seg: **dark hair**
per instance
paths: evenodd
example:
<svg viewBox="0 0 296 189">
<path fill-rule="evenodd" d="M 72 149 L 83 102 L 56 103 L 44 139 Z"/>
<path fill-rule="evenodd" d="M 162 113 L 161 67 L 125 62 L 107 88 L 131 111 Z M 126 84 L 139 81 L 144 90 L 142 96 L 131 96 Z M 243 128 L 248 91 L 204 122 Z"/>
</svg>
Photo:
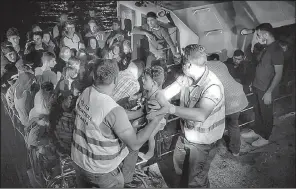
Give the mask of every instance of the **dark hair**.
<svg viewBox="0 0 296 189">
<path fill-rule="evenodd" d="M 258 31 L 259 30 L 267 32 L 273 36 L 274 36 L 274 30 L 271 24 L 269 23 L 263 23 L 259 25 L 258 25 L 255 30 Z"/>
<path fill-rule="evenodd" d="M 54 86 L 52 82 L 47 81 L 47 82 L 42 83 L 41 85 L 41 89 L 44 91 L 50 92 L 54 90 Z"/>
<path fill-rule="evenodd" d="M 98 40 L 97 42 L 96 38 L 92 36 L 93 37 L 89 37 L 88 42 L 88 48 L 91 48 L 90 42 L 93 38 L 96 42 L 96 49 L 100 48 L 99 47 Z"/>
<path fill-rule="evenodd" d="M 216 60 L 219 61 L 220 59 L 218 54 L 214 53 L 207 57 L 207 60 L 210 61 Z"/>
<path fill-rule="evenodd" d="M 146 16 L 147 18 L 151 17 L 155 19 L 157 19 L 158 18 L 155 12 L 148 12 Z"/>
<path fill-rule="evenodd" d="M 9 28 L 6 33 L 7 38 L 8 38 L 12 36 L 20 36 L 18 30 L 16 28 L 12 27 L 13 28 Z"/>
<path fill-rule="evenodd" d="M 110 85 L 118 76 L 119 69 L 117 64 L 111 60 L 107 60 L 97 59 L 95 60 L 94 79 L 94 84 L 97 85 Z"/>
<path fill-rule="evenodd" d="M 43 32 L 41 31 L 36 31 L 38 32 L 33 32 L 32 36 L 37 35 L 39 35 L 42 39 L 43 37 Z"/>
<path fill-rule="evenodd" d="M 77 50 L 75 48 L 71 48 L 70 50 L 72 55 L 73 52 L 74 54 L 75 57 L 77 53 Z"/>
<path fill-rule="evenodd" d="M 56 58 L 55 54 L 51 52 L 43 52 L 42 59 L 42 60 L 45 59 L 46 61 L 50 61 L 51 59 Z"/>
<path fill-rule="evenodd" d="M 163 83 L 164 83 L 165 77 L 164 69 L 160 66 L 156 65 L 157 66 L 153 66 L 149 68 L 146 68 L 143 73 L 143 75 L 147 75 L 151 77 L 151 79 L 157 83 L 158 85 L 158 86 L 162 87 Z"/>
<path fill-rule="evenodd" d="M 31 28 L 32 32 L 34 28 L 37 27 L 42 28 L 37 24 L 33 24 Z"/>
<path fill-rule="evenodd" d="M 244 52 L 241 50 L 237 49 L 236 51 L 235 49 L 233 56 L 237 57 L 238 56 L 244 56 Z"/>
<path fill-rule="evenodd" d="M 68 25 L 72 25 L 76 26 L 74 21 L 70 20 L 69 20 L 67 21 L 66 21 L 64 26 L 66 27 Z"/>
</svg>

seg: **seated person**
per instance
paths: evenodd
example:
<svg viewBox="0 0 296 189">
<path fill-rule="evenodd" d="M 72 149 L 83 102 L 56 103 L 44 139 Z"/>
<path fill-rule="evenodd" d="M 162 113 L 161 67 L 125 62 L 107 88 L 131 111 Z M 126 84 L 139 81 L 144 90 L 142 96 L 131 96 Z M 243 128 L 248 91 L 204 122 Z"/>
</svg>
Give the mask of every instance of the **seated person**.
<svg viewBox="0 0 296 189">
<path fill-rule="evenodd" d="M 136 27 L 132 30 L 132 34 L 136 34 L 143 35 L 147 36 L 149 43 L 149 49 L 150 53 L 148 57 L 147 58 L 146 64 L 146 68 L 150 67 L 153 60 L 160 59 L 166 59 L 166 54 L 164 50 L 168 44 L 173 54 L 176 58 L 180 58 L 180 54 L 177 53 L 177 50 L 167 30 L 158 24 L 157 17 L 156 13 L 152 12 L 148 12 L 146 16 L 147 18 L 147 24 L 144 25 L 140 27 Z"/>
<path fill-rule="evenodd" d="M 90 37 L 94 37 L 97 41 L 98 45 L 97 48 L 101 49 L 100 50 L 104 49 L 107 38 L 108 35 L 104 31 L 100 31 L 95 21 L 94 20 L 90 20 L 88 23 L 90 29 L 88 33 L 86 33 L 85 37 L 88 42 Z"/>
<path fill-rule="evenodd" d="M 9 28 L 7 32 L 6 33 L 7 41 L 6 41 L 1 44 L 1 48 L 3 45 L 3 47 L 5 46 L 9 46 L 13 47 L 13 48 L 17 54 L 18 55 L 18 59 L 23 57 L 24 53 L 24 49 L 20 47 L 20 36 L 18 30 L 15 28 Z"/>
<path fill-rule="evenodd" d="M 236 81 L 240 83 L 244 83 L 244 79 L 246 74 L 246 65 L 244 61 L 244 52 L 240 50 L 235 50 L 232 58 L 229 58 L 224 62 L 228 69 L 230 74 Z"/>
<path fill-rule="evenodd" d="M 51 34 L 49 31 L 44 31 L 43 34 L 42 42 L 45 44 L 48 51 L 55 54 L 56 55 L 57 55 L 58 49 L 56 46 L 57 45 L 53 42 Z"/>
<path fill-rule="evenodd" d="M 108 36 L 106 42 L 105 48 L 109 48 L 113 46 L 114 43 L 122 42 L 124 39 L 124 35 L 125 35 L 123 30 L 121 30 L 121 22 L 119 20 L 115 20 L 114 22 L 113 20 L 112 29 L 111 33 Z"/>
<path fill-rule="evenodd" d="M 110 49 L 104 56 L 104 59 L 108 59 L 110 60 L 115 59 L 117 63 L 118 62 L 119 62 L 121 58 L 120 57 L 121 47 L 120 43 L 115 43 Z"/>
<path fill-rule="evenodd" d="M 35 68 L 35 76 L 38 84 L 41 86 L 41 84 L 46 82 L 50 82 L 54 85 L 54 89 L 57 84 L 58 80 L 56 72 L 55 74 L 51 69 L 56 65 L 55 55 L 53 53 L 49 52 L 44 52 L 42 58 L 41 57 L 42 63 L 42 67 L 39 67 Z"/>
<path fill-rule="evenodd" d="M 54 112 L 58 114 L 56 119 L 54 121 L 55 126 L 54 131 L 55 138 L 57 139 L 57 147 L 60 152 L 70 155 L 71 151 L 71 147 L 73 131 L 74 127 L 75 119 L 75 110 L 74 110 L 77 99 L 80 94 L 81 90 L 80 92 L 79 86 L 75 85 L 75 87 L 73 84 L 72 89 L 72 94 L 61 99 L 61 106 L 59 103 L 59 107 L 57 111 Z"/>
<path fill-rule="evenodd" d="M 56 98 L 59 98 L 61 96 L 69 96 L 71 93 L 71 87 L 74 81 L 76 82 L 78 74 L 78 70 L 73 67 L 66 67 L 65 70 L 65 77 L 61 79 L 58 83 L 56 89 L 55 87 L 55 92 Z"/>
<path fill-rule="evenodd" d="M 119 62 L 118 63 L 119 70 L 121 71 L 125 70 L 128 66 L 131 60 L 131 55 L 132 57 L 131 52 L 132 52 L 131 47 L 131 42 L 129 40 L 125 40 L 122 45 L 123 49 L 123 53 L 121 53 L 121 58 Z"/>
<path fill-rule="evenodd" d="M 63 72 L 64 66 L 65 68 L 69 59 L 70 57 L 71 59 L 71 53 L 70 48 L 66 47 L 62 47 L 60 51 L 59 56 L 56 61 L 57 63 L 52 70 L 54 72 L 58 75 L 58 82 L 61 77 L 61 75 Z"/>
<path fill-rule="evenodd" d="M 135 94 L 139 92 L 140 88 L 140 85 L 138 80 L 140 77 L 143 71 L 144 67 L 144 62 L 140 60 L 135 60 L 133 61 L 132 61 L 128 67 L 128 68 L 123 71 L 120 71 L 118 75 L 118 82 L 115 87 L 113 95 L 113 98 L 116 102 L 127 97 L 129 98 L 134 96 Z"/>
<path fill-rule="evenodd" d="M 64 47 L 65 46 L 70 48 L 71 49 L 75 49 L 77 51 L 81 48 L 85 48 L 85 46 L 83 42 L 82 38 L 78 32 L 75 32 L 75 26 L 74 22 L 68 21 L 65 24 L 65 34 L 61 39 L 60 44 L 60 48 Z"/>
<path fill-rule="evenodd" d="M 100 53 L 101 53 L 100 50 L 98 43 L 95 37 L 89 37 L 88 40 L 88 44 L 86 50 L 86 52 L 90 58 L 91 59 L 97 58 L 101 56 Z"/>
<path fill-rule="evenodd" d="M 28 42 L 25 47 L 25 53 L 24 51 L 25 60 L 31 63 L 32 63 L 32 69 L 34 69 L 41 66 L 41 59 L 43 52 L 47 51 L 46 45 L 43 43 L 42 42 L 42 36 L 43 38 L 42 32 L 37 32 L 33 33 L 33 41 Z"/>
<path fill-rule="evenodd" d="M 142 76 L 143 81 L 144 95 L 144 112 L 145 110 L 147 114 L 148 112 L 149 114 L 148 103 L 146 102 L 154 100 L 158 102 L 161 107 L 163 107 L 164 106 L 166 101 L 164 96 L 161 92 L 162 86 L 164 82 L 165 77 L 164 70 L 161 66 L 154 66 L 152 67 L 144 70 L 143 77 Z M 165 125 L 166 125 L 166 121 L 163 117 L 159 124 L 152 133 L 149 139 L 149 149 L 147 153 L 145 154 L 139 152 L 139 157 L 140 157 L 144 160 L 148 160 L 154 156 L 155 144 L 155 140 L 154 138 L 156 134 L 157 134 L 159 130 L 163 130 Z M 143 125 L 142 120 L 143 122 L 143 118 L 138 120 L 134 121 L 133 126 L 136 128 Z M 139 109 L 139 110 L 130 113 L 130 114 L 139 116 L 139 115 L 143 116 L 143 109 Z M 151 120 L 150 115 L 154 116 L 153 113 L 149 113 L 151 114 L 145 118 L 147 118 L 148 122 Z M 130 115 L 129 118 L 131 118 Z"/>
</svg>

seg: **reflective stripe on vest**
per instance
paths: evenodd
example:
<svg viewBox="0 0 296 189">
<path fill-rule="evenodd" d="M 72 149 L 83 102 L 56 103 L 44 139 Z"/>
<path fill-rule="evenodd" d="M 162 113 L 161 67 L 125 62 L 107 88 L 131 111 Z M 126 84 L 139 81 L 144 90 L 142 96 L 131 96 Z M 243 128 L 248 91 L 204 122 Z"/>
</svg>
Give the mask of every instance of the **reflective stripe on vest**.
<svg viewBox="0 0 296 189">
<path fill-rule="evenodd" d="M 223 132 L 219 132 L 225 129 L 225 100 L 223 96 L 221 101 L 218 103 L 209 116 L 204 122 L 197 122 L 189 120 L 184 120 L 181 122 L 183 126 L 183 130 L 185 133 L 186 139 L 190 141 L 190 142 L 194 142 L 204 144 L 209 144 L 216 141 L 222 137 Z M 181 92 L 181 96 L 180 101 L 182 106 L 189 108 L 193 108 L 200 99 L 202 95 L 207 89 L 213 85 L 218 85 L 216 86 L 223 87 L 219 83 L 211 82 L 211 79 L 216 80 L 218 78 L 211 72 L 209 72 L 207 77 L 209 77 L 212 79 L 207 78 L 201 86 L 183 88 Z M 222 89 L 222 95 L 224 96 L 224 91 Z M 191 92 L 189 92 L 191 88 L 193 88 Z M 202 135 L 203 139 L 200 139 Z"/>
<path fill-rule="evenodd" d="M 107 173 L 112 171 L 118 167 L 119 165 L 128 154 L 128 150 L 126 146 L 114 135 L 107 138 L 103 135 L 100 129 L 100 126 L 105 118 L 108 114 L 113 109 L 119 106 L 112 98 L 95 90 L 93 87 L 88 87 L 82 94 L 77 101 L 76 108 L 77 114 L 75 122 L 75 129 L 73 133 L 73 139 L 71 151 L 71 156 L 74 162 L 78 165 L 83 169 L 89 172 L 94 173 Z M 111 129 L 110 127 L 110 133 L 113 133 Z"/>
</svg>

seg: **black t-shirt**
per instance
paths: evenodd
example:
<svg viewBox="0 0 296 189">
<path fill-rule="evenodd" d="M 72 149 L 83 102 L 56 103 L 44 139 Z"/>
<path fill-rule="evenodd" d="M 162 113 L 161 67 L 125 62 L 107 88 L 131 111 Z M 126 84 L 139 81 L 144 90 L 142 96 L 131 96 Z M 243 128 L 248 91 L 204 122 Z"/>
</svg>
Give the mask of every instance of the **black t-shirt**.
<svg viewBox="0 0 296 189">
<path fill-rule="evenodd" d="M 123 53 L 121 56 L 121 58 L 119 62 L 118 63 L 119 70 L 122 71 L 126 69 L 127 69 L 128 65 L 129 66 L 131 59 L 131 53 L 125 54 Z"/>
<path fill-rule="evenodd" d="M 52 70 L 52 71 L 56 73 L 59 72 L 63 73 L 63 70 L 65 66 L 66 68 L 66 63 L 63 59 L 59 58 L 56 60 L 57 63 Z"/>
<path fill-rule="evenodd" d="M 255 79 L 254 77 L 253 86 L 256 88 L 262 91 L 266 91 L 269 87 L 275 75 L 275 71 L 274 66 L 277 65 L 283 65 L 284 63 L 284 53 L 278 42 L 279 41 L 275 41 L 263 49 L 261 53 L 258 57 L 259 63 L 256 68 Z"/>
</svg>

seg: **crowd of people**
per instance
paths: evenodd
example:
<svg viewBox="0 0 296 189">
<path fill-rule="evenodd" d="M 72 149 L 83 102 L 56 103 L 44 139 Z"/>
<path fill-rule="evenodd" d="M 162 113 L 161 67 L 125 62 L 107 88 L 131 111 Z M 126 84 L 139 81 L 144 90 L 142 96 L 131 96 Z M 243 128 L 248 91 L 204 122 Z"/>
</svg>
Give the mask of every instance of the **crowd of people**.
<svg viewBox="0 0 296 189">
<path fill-rule="evenodd" d="M 82 32 L 77 32 L 74 21 L 68 20 L 67 14 L 62 14 L 57 25 L 52 29 L 41 29 L 38 25 L 34 25 L 27 35 L 27 42 L 24 48 L 19 45 L 20 36 L 16 27 L 7 30 L 7 41 L 1 43 L 1 95 L 8 107 L 19 119 L 22 125 L 27 147 L 30 153 L 46 159 L 45 169 L 50 169 L 52 165 L 51 161 L 61 154 L 70 155 L 75 167 L 78 187 L 131 187 L 135 185 L 133 177 L 138 156 L 145 162 L 154 156 L 155 146 L 155 135 L 166 127 L 165 115 L 170 114 L 180 117 L 182 133 L 178 139 L 173 158 L 174 166 L 177 174 L 182 175 L 180 187 L 209 187 L 208 171 L 217 150 L 217 141 L 221 139 L 226 125 L 230 136 L 229 149 L 234 156 L 239 156 L 240 148 L 240 131 L 238 125 L 238 119 L 241 111 L 249 105 L 241 83 L 245 82 L 244 51 L 235 50 L 233 57 L 222 63 L 217 55 L 207 56 L 205 47 L 197 44 L 192 44 L 185 47 L 181 56 L 166 29 L 158 24 L 157 15 L 151 11 L 147 15 L 147 24 L 135 28 L 130 31 L 122 30 L 120 21 L 114 20 L 111 33 L 103 31 L 95 19 L 89 17 Z M 261 136 L 251 145 L 256 146 L 266 145 L 273 126 L 272 117 L 272 94 L 281 79 L 284 58 L 282 49 L 273 36 L 273 27 L 266 22 L 256 28 L 252 43 L 252 52 L 255 53 L 256 45 L 261 44 L 264 48 L 258 55 L 256 72 L 251 86 L 256 98 L 255 109 L 256 130 L 244 134 L 244 137 L 253 137 L 257 132 Z M 146 60 L 132 59 L 131 37 L 134 33 L 146 36 L 149 43 L 149 55 Z M 168 69 L 166 50 L 170 50 L 175 58 L 182 60 Z M 173 74 L 175 79 L 163 90 L 168 74 Z M 139 153 L 139 150 L 147 141 L 149 148 L 147 153 Z M 180 99 L 180 104 L 176 106 L 169 102 L 173 99 Z"/>
</svg>

